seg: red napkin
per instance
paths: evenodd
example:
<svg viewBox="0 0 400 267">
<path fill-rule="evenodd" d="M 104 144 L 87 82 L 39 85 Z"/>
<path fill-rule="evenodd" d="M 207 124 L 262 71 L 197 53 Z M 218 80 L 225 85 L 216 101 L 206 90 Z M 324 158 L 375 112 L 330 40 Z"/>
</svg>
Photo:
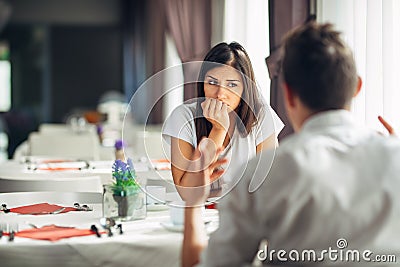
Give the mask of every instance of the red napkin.
<svg viewBox="0 0 400 267">
<path fill-rule="evenodd" d="M 44 168 L 40 167 L 42 168 L 38 168 L 35 170 L 44 171 L 69 171 L 73 170 L 76 171 L 81 170 L 80 168 L 62 167 L 42 167 Z"/>
<path fill-rule="evenodd" d="M 49 226 L 44 226 L 40 228 L 22 230 L 16 233 L 15 236 L 35 239 L 42 240 L 56 241 L 65 238 L 75 237 L 82 236 L 95 235 L 96 233 L 89 229 L 79 229 L 72 227 L 64 227 L 53 225 L 47 225 Z"/>
<path fill-rule="evenodd" d="M 206 204 L 205 203 L 205 208 L 208 209 L 217 209 L 217 203 L 213 202 L 212 203 Z"/>
<path fill-rule="evenodd" d="M 71 162 L 72 160 L 56 159 L 50 159 L 46 160 L 42 160 L 36 163 L 38 163 L 38 164 L 42 163 L 43 164 L 54 163 L 58 163 Z"/>
<path fill-rule="evenodd" d="M 37 204 L 23 206 L 15 208 L 11 208 L 10 211 L 15 213 L 24 214 L 39 213 L 34 215 L 45 215 L 51 212 L 54 212 L 64 207 L 62 206 L 46 203 L 39 203 Z M 73 207 L 65 207 L 65 209 L 61 212 L 59 213 L 65 213 L 71 211 L 76 211 L 77 209 Z M 42 213 L 44 214 L 40 214 L 40 213 Z"/>
</svg>

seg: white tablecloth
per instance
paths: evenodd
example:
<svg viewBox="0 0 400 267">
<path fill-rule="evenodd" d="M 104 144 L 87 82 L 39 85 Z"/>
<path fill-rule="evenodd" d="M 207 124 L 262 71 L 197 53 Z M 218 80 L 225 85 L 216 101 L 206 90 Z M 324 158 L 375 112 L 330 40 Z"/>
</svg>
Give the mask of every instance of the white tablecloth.
<svg viewBox="0 0 400 267">
<path fill-rule="evenodd" d="M 181 246 L 183 235 L 179 232 L 170 232 L 160 224 L 170 222 L 169 211 L 163 211 L 153 212 L 147 211 L 147 219 L 128 222 L 123 222 L 124 235 L 119 235 L 117 230 L 114 230 L 114 237 L 108 237 L 104 233 L 101 239 L 94 236 L 77 237 L 65 239 L 54 242 L 15 237 L 14 242 L 9 242 L 7 237 L 3 237 L 0 241 L 0 266 L 7 266 L 123 266 L 179 266 Z M 0 223 L 18 224 L 19 230 L 29 227 L 27 223 L 32 223 L 38 226 L 53 224 L 65 226 L 75 226 L 79 228 L 89 228 L 94 223 L 100 228 L 99 220 L 101 216 L 101 204 L 95 204 L 93 212 L 85 212 L 79 211 L 53 215 L 19 215 L 11 213 L 5 214 L 0 211 Z M 205 215 L 210 220 L 217 221 L 217 215 L 216 210 L 208 210 Z"/>
<path fill-rule="evenodd" d="M 23 179 L 28 181 L 31 180 L 39 180 L 37 179 L 52 181 L 50 180 L 81 177 L 99 176 L 101 180 L 101 184 L 108 184 L 112 182 L 112 176 L 111 171 L 112 161 L 95 161 L 89 162 L 90 168 L 79 170 L 57 171 L 45 171 L 28 169 L 28 164 L 10 160 L 1 164 L 0 165 L 0 179 L 6 179 L 9 181 L 14 179 L 17 180 Z M 137 166 L 137 176 L 142 182 L 149 185 L 160 185 L 165 186 L 168 192 L 176 191 L 172 179 L 171 171 L 165 170 L 158 171 L 151 167 L 150 163 L 142 162 L 138 162 L 134 164 Z M 0 192 L 9 192 L 2 190 L 0 187 Z"/>
</svg>

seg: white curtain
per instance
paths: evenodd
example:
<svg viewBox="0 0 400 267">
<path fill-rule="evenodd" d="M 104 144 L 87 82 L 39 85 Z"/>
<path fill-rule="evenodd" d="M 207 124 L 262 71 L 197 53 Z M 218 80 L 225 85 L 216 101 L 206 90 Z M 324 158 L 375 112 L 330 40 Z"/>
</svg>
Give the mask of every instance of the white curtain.
<svg viewBox="0 0 400 267">
<path fill-rule="evenodd" d="M 363 81 L 363 85 L 361 93 L 355 100 L 353 104 L 353 112 L 359 122 L 366 125 L 371 128 L 379 130 L 383 130 L 377 119 L 377 115 L 382 115 L 398 130 L 400 130 L 400 0 L 317 0 L 317 18 L 319 22 L 330 22 L 334 24 L 336 28 L 344 34 L 344 38 L 353 50 L 359 74 Z"/>
<path fill-rule="evenodd" d="M 269 54 L 269 31 L 268 8 L 268 1 L 264 0 L 226 0 L 225 3 L 223 38 L 225 42 L 230 42 L 235 41 L 239 43 L 245 48 L 249 55 L 254 69 L 256 80 L 262 94 L 268 103 L 270 103 L 270 82 L 267 68 L 265 63 L 265 59 Z"/>
<path fill-rule="evenodd" d="M 268 1 L 264 0 L 212 0 L 212 46 L 223 41 L 228 43 L 234 41 L 239 42 L 247 51 L 251 60 L 255 73 L 257 83 L 264 98 L 270 104 L 270 82 L 268 74 L 268 70 L 265 63 L 265 59 L 269 54 L 269 31 L 268 8 Z M 166 95 L 164 102 L 164 118 L 170 114 L 175 107 L 183 102 L 183 87 Z M 166 47 L 166 67 L 169 67 L 180 64 L 180 60 L 173 42 L 167 36 Z M 167 79 L 181 79 L 183 84 L 183 74 L 178 77 L 167 77 Z M 164 84 L 168 84 L 167 80 Z"/>
<path fill-rule="evenodd" d="M 6 60 L 1 60 L 0 58 L 0 112 L 8 112 L 11 107 L 11 65 L 10 61 Z M 0 57 L 1 55 L 1 45 L 0 47 Z"/>
<path fill-rule="evenodd" d="M 166 33 L 166 43 L 165 60 L 166 68 L 170 68 L 170 70 L 165 71 L 164 89 L 163 110 L 163 121 L 165 121 L 169 116 L 173 110 L 184 102 L 184 86 L 183 88 L 184 80 L 183 69 L 177 66 L 182 64 L 180 59 L 175 45 L 171 37 Z M 173 86 L 181 85 L 176 88 L 169 88 L 169 85 L 175 85 Z"/>
</svg>

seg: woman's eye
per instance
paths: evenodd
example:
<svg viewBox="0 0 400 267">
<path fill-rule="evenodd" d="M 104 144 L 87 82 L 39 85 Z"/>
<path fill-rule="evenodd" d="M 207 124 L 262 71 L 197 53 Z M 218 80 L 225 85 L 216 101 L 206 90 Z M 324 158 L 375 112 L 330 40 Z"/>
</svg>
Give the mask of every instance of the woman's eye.
<svg viewBox="0 0 400 267">
<path fill-rule="evenodd" d="M 217 82 L 213 80 L 210 80 L 207 82 L 211 85 L 217 85 Z"/>
<path fill-rule="evenodd" d="M 237 87 L 237 84 L 235 83 L 230 83 L 229 82 L 228 87 L 234 88 L 232 87 Z"/>
</svg>

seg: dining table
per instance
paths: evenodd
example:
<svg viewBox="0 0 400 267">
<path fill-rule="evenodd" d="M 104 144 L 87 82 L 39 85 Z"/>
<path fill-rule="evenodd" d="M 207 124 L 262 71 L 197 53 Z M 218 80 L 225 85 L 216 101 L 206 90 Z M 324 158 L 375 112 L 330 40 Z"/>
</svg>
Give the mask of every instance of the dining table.
<svg viewBox="0 0 400 267">
<path fill-rule="evenodd" d="M 21 160 L 9 160 L 0 164 L 0 185 L 3 179 L 7 183 L 19 182 L 22 179 L 28 181 L 43 181 L 64 180 L 70 178 L 88 177 L 99 176 L 99 186 L 90 191 L 95 191 L 102 192 L 101 185 L 109 184 L 113 182 L 112 173 L 112 166 L 114 161 L 85 161 L 77 159 L 63 159 L 36 157 L 27 157 Z M 158 185 L 166 187 L 166 192 L 172 192 L 176 191 L 171 174 L 170 168 L 166 168 L 165 160 L 151 160 L 143 157 L 133 160 L 137 177 L 142 185 Z M 0 192 L 11 192 L 4 188 L 0 188 Z"/>
<path fill-rule="evenodd" d="M 0 211 L 0 229 L 5 228 L 5 232 L 13 230 L 17 233 L 11 242 L 9 236 L 4 235 L 0 240 L 0 266 L 119 266 L 180 266 L 180 255 L 183 236 L 183 227 L 171 225 L 170 213 L 168 205 L 147 211 L 147 215 L 145 219 L 130 221 L 117 221 L 121 226 L 123 232 L 121 235 L 118 229 L 113 229 L 113 235 L 109 236 L 101 224 L 102 214 L 102 203 L 89 204 L 91 211 L 72 211 L 65 213 L 34 215 L 26 215 L 9 212 Z M 56 225 L 62 227 L 73 227 L 79 229 L 90 229 L 95 225 L 101 237 L 97 237 L 94 233 L 90 235 L 66 238 L 54 241 L 40 240 L 17 236 L 24 231 L 37 227 L 44 227 L 50 225 Z M 202 214 L 207 222 L 207 231 L 212 233 L 218 226 L 218 212 L 214 209 L 208 209 Z M 46 196 L 47 203 L 69 206 L 73 205 L 72 200 L 63 201 L 59 199 L 53 201 Z M 17 202 L 13 201 L 12 192 L 9 197 L 5 198 L 9 200 L 7 208 L 11 208 L 21 202 L 21 197 L 18 197 Z M 167 193 L 167 202 L 174 200 L 177 196 L 173 193 Z M 29 204 L 29 194 L 27 193 L 25 204 Z"/>
<path fill-rule="evenodd" d="M 119 234 L 118 229 L 114 229 L 114 233 L 110 238 L 100 222 L 103 217 L 102 198 L 102 188 L 89 192 L 24 192 L 30 189 L 17 193 L 5 193 L 7 188 L 0 188 L 0 200 L 5 200 L 8 208 L 30 205 L 41 202 L 69 207 L 74 205 L 74 197 L 63 197 L 59 194 L 99 194 L 93 203 L 88 203 L 93 211 L 74 211 L 49 214 L 22 215 L 17 213 L 0 211 L 0 231 L 5 232 L 0 240 L 0 266 L 132 266 L 180 266 L 180 254 L 183 237 L 182 226 L 172 225 L 170 217 L 170 207 L 166 205 L 157 207 L 148 207 L 146 218 L 132 221 L 120 221 L 124 234 Z M 22 179 L 28 182 L 36 180 L 46 183 L 53 180 L 64 180 L 69 178 L 98 176 L 102 185 L 110 184 L 112 180 L 112 167 L 113 161 L 85 161 L 74 159 L 48 159 L 37 157 L 32 157 L 19 160 L 10 160 L 0 164 L 0 178 L 11 184 Z M 143 185 L 160 185 L 166 187 L 167 202 L 179 200 L 179 196 L 176 192 L 168 162 L 162 159 L 153 161 L 139 156 L 133 160 L 138 181 Z M 94 234 L 64 238 L 57 240 L 39 240 L 20 236 L 23 232 L 36 227 L 46 229 L 51 226 L 88 230 L 94 225 L 100 232 L 100 238 Z M 204 213 L 207 223 L 207 231 L 212 232 L 218 225 L 218 212 L 210 209 Z M 17 233 L 11 242 L 7 233 L 13 230 Z M 42 194 L 44 198 L 37 199 Z"/>
</svg>

